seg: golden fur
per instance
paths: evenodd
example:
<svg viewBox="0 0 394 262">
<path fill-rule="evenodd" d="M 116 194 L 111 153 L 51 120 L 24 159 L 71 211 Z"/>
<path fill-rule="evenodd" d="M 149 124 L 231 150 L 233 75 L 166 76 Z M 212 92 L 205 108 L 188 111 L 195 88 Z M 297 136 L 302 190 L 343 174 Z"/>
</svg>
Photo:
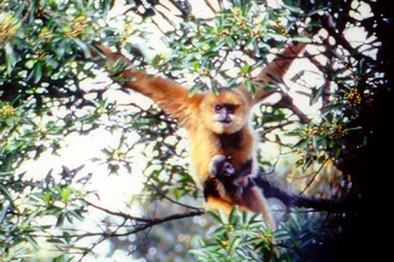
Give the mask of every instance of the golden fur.
<svg viewBox="0 0 394 262">
<path fill-rule="evenodd" d="M 218 95 L 211 92 L 199 93 L 189 97 L 189 90 L 172 81 L 157 77 L 151 77 L 140 71 L 124 70 L 121 75 L 125 81 L 124 86 L 130 88 L 151 98 L 171 116 L 179 119 L 181 125 L 186 128 L 190 136 L 192 164 L 198 177 L 197 184 L 203 186 L 205 181 L 212 178 L 211 169 L 211 159 L 218 155 L 231 156 L 234 167 L 238 169 L 251 158 L 255 164 L 256 144 L 256 137 L 250 125 L 250 111 L 254 105 L 272 93 L 272 91 L 266 91 L 261 83 L 256 83 L 260 85 L 254 97 L 242 84 L 236 89 L 222 89 Z M 219 208 L 229 212 L 234 204 L 255 212 L 262 212 L 271 228 L 276 228 L 264 198 L 257 187 L 250 187 L 242 200 L 232 200 L 226 193 L 222 185 L 217 182 L 217 188 L 220 193 L 219 198 L 211 195 L 207 197 L 208 208 Z M 300 43 L 288 47 L 256 77 L 256 80 L 271 81 L 270 74 L 280 78 L 284 75 L 293 60 L 304 49 L 304 44 Z M 235 105 L 235 112 L 231 116 L 231 122 L 224 124 L 219 122 L 213 108 L 218 103 Z M 107 46 L 97 46 L 106 58 L 107 63 L 111 65 L 118 60 L 128 63 L 123 56 L 113 53 Z M 227 136 L 227 141 L 232 141 L 232 135 L 236 136 L 236 145 L 223 146 L 221 138 Z"/>
</svg>

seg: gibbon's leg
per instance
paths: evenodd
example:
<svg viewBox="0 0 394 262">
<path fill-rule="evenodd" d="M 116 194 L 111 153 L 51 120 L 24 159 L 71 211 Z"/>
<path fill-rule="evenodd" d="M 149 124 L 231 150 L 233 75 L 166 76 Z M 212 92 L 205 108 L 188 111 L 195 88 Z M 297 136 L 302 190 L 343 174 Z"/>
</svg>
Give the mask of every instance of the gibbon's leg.
<svg viewBox="0 0 394 262">
<path fill-rule="evenodd" d="M 248 186 L 244 188 L 242 199 L 240 204 L 246 208 L 254 212 L 258 212 L 262 213 L 263 216 L 271 230 L 276 230 L 276 224 L 267 203 L 265 198 L 262 195 L 259 190 L 260 189 L 255 186 Z"/>
<path fill-rule="evenodd" d="M 223 198 L 212 196 L 208 196 L 206 199 L 206 204 L 208 209 L 211 210 L 222 210 L 225 214 L 229 215 L 234 205 L 234 203 L 232 203 L 223 199 Z"/>
<path fill-rule="evenodd" d="M 262 213 L 264 219 L 266 220 L 267 224 L 271 231 L 276 231 L 277 227 L 274 219 L 266 201 L 266 200 L 259 191 L 259 189 L 255 186 L 249 186 L 244 189 L 243 200 L 245 201 L 244 203 L 246 208 L 252 211 Z M 273 249 L 271 250 L 276 254 L 274 255 L 279 256 L 279 250 L 277 246 L 275 245 L 277 244 L 276 240 L 273 236 L 269 239 L 273 245 Z"/>
</svg>

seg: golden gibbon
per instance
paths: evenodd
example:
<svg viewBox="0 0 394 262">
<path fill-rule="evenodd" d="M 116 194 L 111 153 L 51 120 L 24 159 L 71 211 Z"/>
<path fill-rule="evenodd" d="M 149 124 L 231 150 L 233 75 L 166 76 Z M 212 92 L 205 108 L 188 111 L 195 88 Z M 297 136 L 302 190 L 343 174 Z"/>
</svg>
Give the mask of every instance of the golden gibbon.
<svg viewBox="0 0 394 262">
<path fill-rule="evenodd" d="M 204 189 L 204 193 L 208 208 L 213 209 L 221 209 L 228 213 L 234 205 L 255 212 L 261 212 L 271 229 L 275 230 L 276 226 L 261 190 L 249 178 L 254 175 L 256 168 L 257 137 L 251 125 L 250 113 L 253 106 L 276 91 L 266 89 L 264 84 L 283 77 L 291 64 L 304 48 L 305 43 L 296 43 L 289 45 L 252 80 L 258 88 L 253 96 L 243 83 L 236 88 L 220 88 L 218 94 L 213 92 L 199 92 L 190 97 L 188 89 L 173 81 L 160 77 L 148 76 L 144 71 L 137 71 L 126 67 L 119 75 L 123 80 L 122 85 L 150 98 L 160 106 L 167 114 L 179 120 L 179 124 L 187 130 L 189 134 L 191 147 L 190 151 L 192 164 L 196 177 L 196 183 Z M 117 61 L 128 66 L 132 64 L 122 55 L 112 51 L 109 47 L 98 45 L 97 50 L 105 58 L 107 65 L 113 66 Z M 97 52 L 93 55 L 97 57 Z"/>
</svg>

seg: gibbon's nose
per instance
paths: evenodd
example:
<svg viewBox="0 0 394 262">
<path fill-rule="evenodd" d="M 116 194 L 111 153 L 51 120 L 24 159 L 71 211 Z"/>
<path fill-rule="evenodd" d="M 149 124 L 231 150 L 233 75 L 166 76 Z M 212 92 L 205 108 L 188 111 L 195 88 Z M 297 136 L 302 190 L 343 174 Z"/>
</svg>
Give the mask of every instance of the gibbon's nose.
<svg viewBox="0 0 394 262">
<path fill-rule="evenodd" d="M 232 120 L 230 114 L 227 109 L 228 108 L 223 107 L 219 110 L 217 110 L 218 116 L 218 122 L 225 124 L 231 123 Z"/>
</svg>

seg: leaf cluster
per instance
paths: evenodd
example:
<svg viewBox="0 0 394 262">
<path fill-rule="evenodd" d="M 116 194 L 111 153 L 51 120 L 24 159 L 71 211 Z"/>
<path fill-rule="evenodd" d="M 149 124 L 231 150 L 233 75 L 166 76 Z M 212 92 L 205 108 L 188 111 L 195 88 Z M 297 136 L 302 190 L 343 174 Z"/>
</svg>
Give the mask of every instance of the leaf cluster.
<svg viewBox="0 0 394 262">
<path fill-rule="evenodd" d="M 155 65 L 159 70 L 174 78 L 178 78 L 187 75 L 192 86 L 191 93 L 201 90 L 210 89 L 217 93 L 220 86 L 234 87 L 242 81 L 246 82 L 253 93 L 256 87 L 251 80 L 252 72 L 260 68 L 267 63 L 266 56 L 271 53 L 272 46 L 280 48 L 290 40 L 309 41 L 297 33 L 297 27 L 305 27 L 309 25 L 303 24 L 298 25 L 297 18 L 307 16 L 303 12 L 297 10 L 298 17 L 291 15 L 290 5 L 284 5 L 276 9 L 268 8 L 264 5 L 258 4 L 254 1 L 229 1 L 229 5 L 217 12 L 214 17 L 206 19 L 192 19 L 181 24 L 173 31 L 167 33 L 167 44 L 172 50 L 171 56 L 166 59 L 157 59 Z M 285 23 L 280 22 L 282 16 L 289 16 Z"/>
<path fill-rule="evenodd" d="M 191 251 L 192 254 L 198 257 L 198 261 L 234 262 L 239 261 L 286 261 L 286 258 L 279 253 L 275 251 L 276 246 L 273 239 L 275 233 L 270 230 L 259 215 L 251 215 L 245 211 L 241 213 L 235 207 L 228 216 L 209 212 L 206 213 L 216 224 L 215 228 L 210 234 L 208 241 L 199 240 L 199 248 Z"/>
</svg>

